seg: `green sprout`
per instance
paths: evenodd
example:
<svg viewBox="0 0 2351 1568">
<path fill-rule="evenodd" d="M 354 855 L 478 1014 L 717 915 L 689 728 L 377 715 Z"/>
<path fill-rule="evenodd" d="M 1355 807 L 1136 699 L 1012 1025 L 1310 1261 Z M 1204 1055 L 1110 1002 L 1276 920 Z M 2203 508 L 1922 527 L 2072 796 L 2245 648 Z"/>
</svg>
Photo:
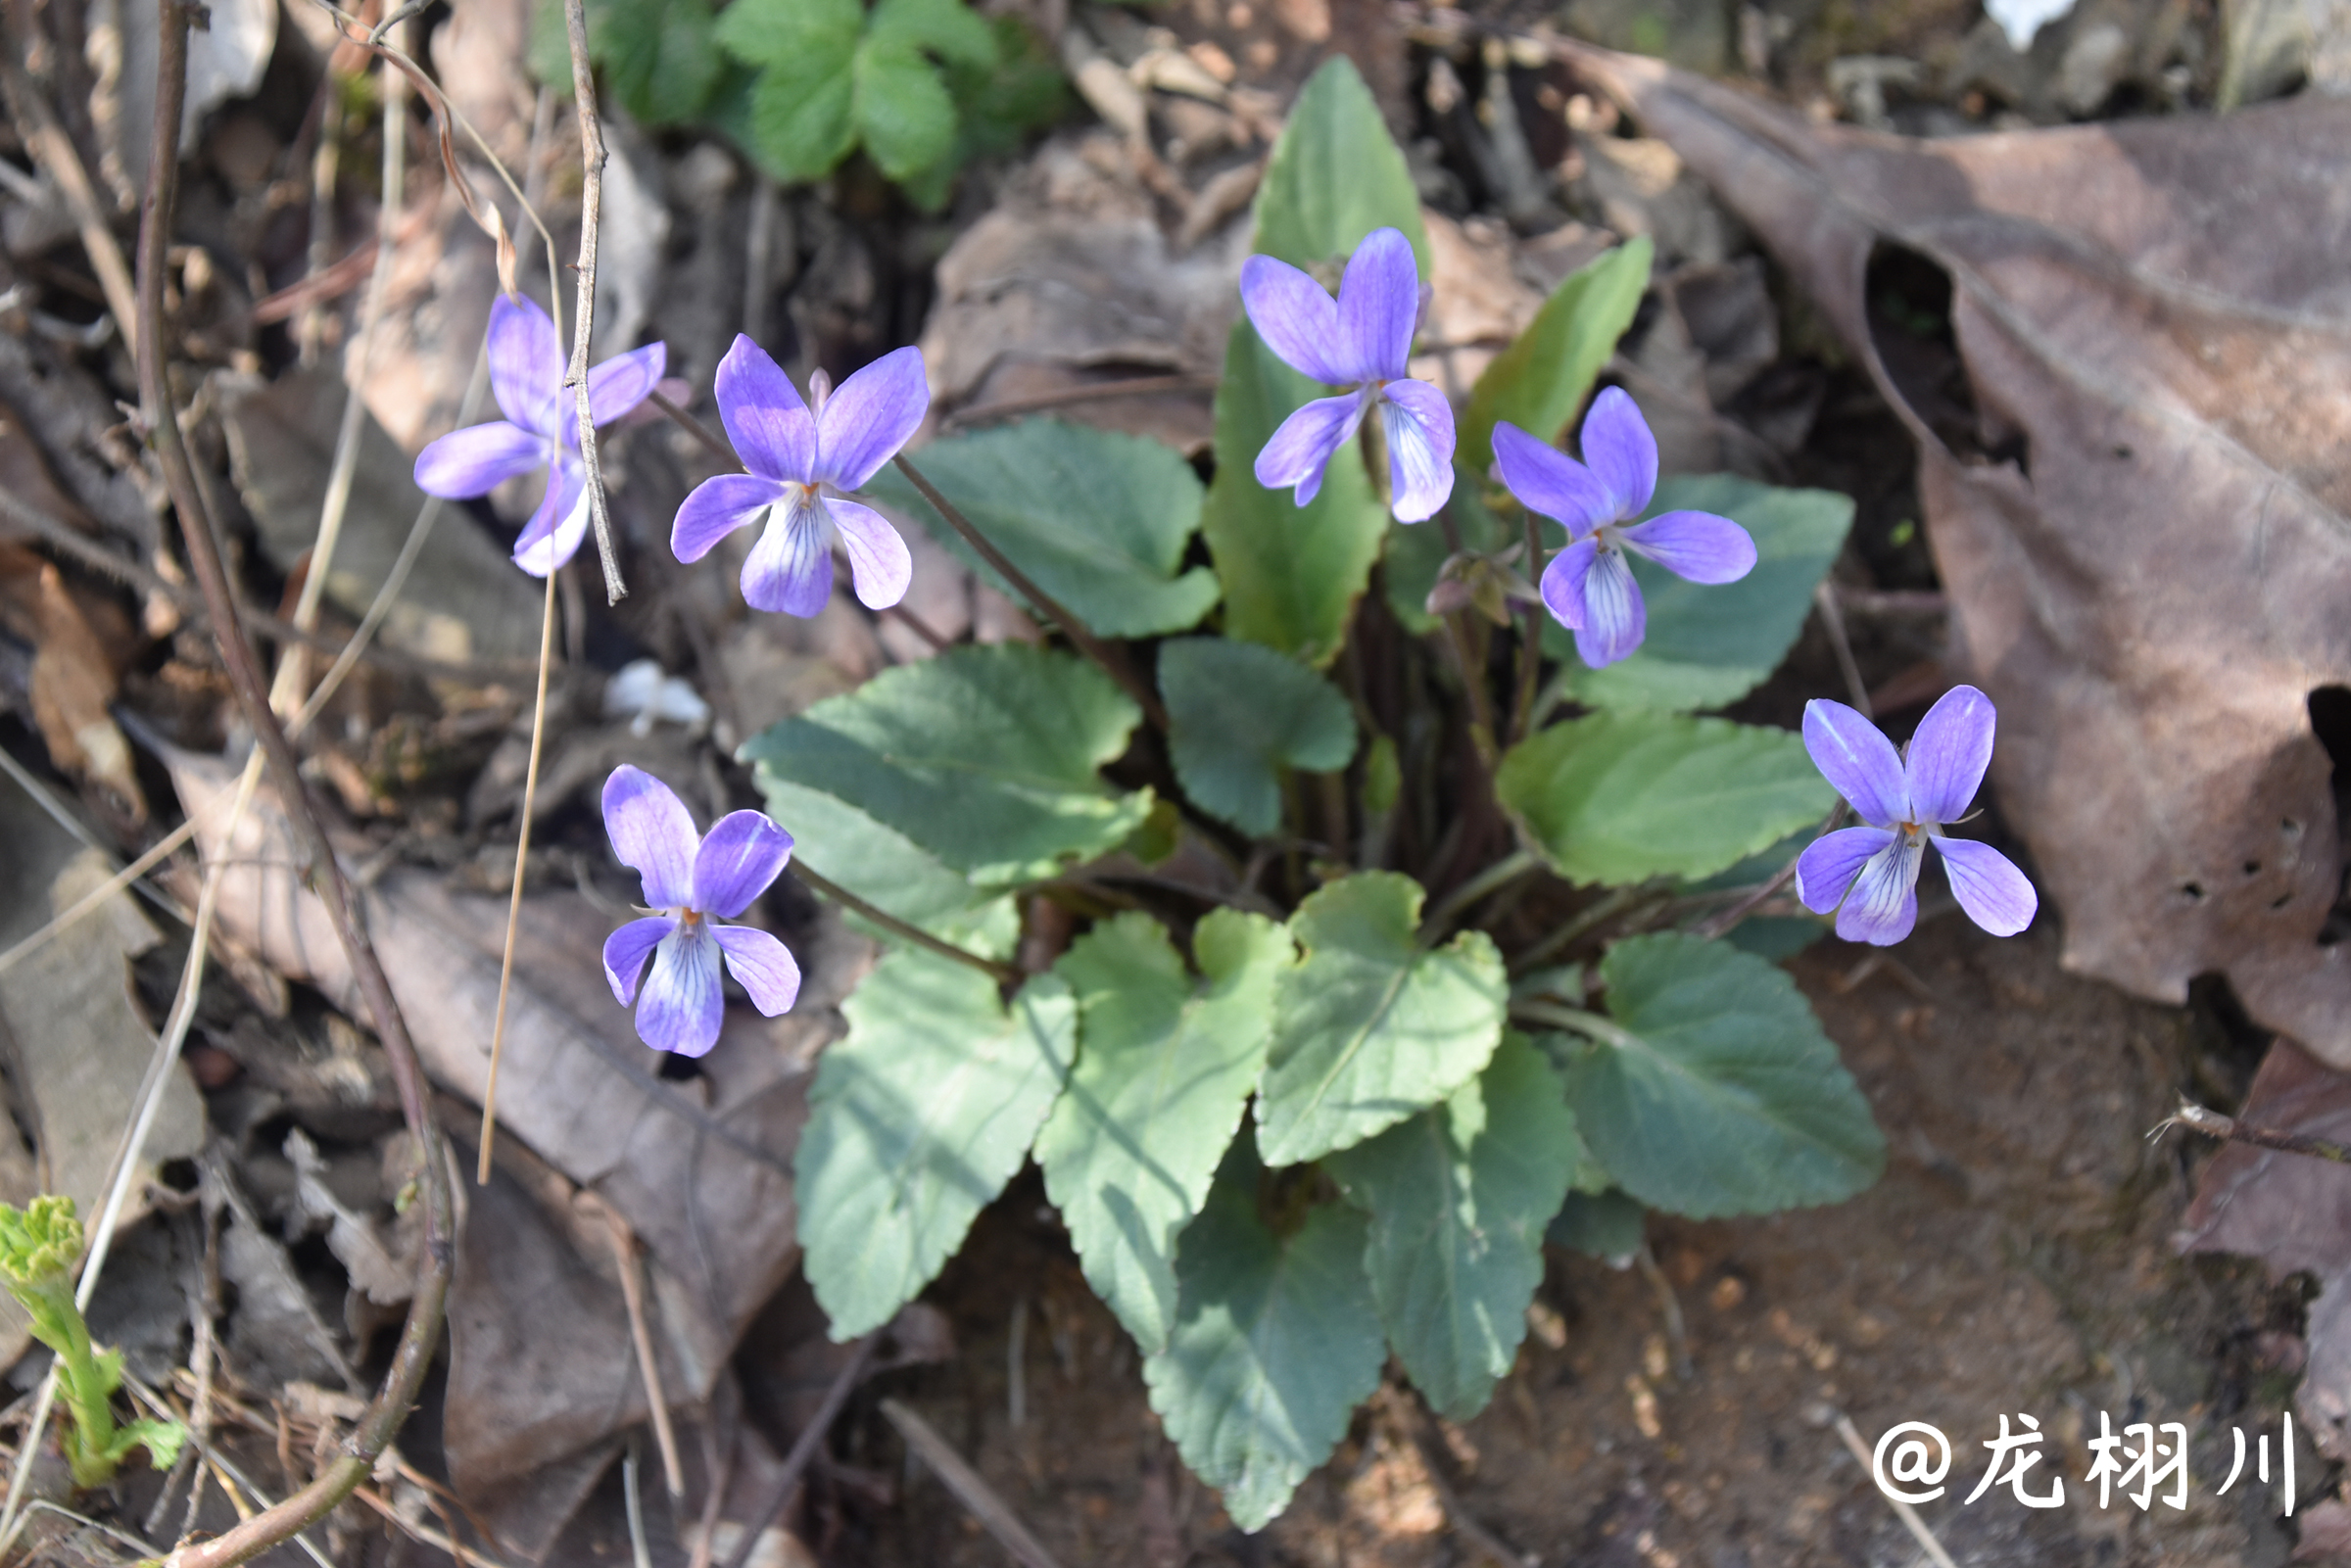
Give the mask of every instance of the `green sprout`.
<svg viewBox="0 0 2351 1568">
<path fill-rule="evenodd" d="M 24 1211 L 0 1204 L 0 1280 L 30 1315 L 32 1335 L 55 1352 L 58 1383 L 72 1420 L 62 1442 L 77 1488 L 103 1486 L 134 1448 L 145 1447 L 156 1468 L 170 1466 L 188 1433 L 178 1422 L 142 1419 L 118 1428 L 110 1399 L 122 1382 L 122 1353 L 94 1347 L 74 1295 L 73 1266 L 83 1251 L 83 1231 L 71 1197 L 37 1196 Z"/>
</svg>

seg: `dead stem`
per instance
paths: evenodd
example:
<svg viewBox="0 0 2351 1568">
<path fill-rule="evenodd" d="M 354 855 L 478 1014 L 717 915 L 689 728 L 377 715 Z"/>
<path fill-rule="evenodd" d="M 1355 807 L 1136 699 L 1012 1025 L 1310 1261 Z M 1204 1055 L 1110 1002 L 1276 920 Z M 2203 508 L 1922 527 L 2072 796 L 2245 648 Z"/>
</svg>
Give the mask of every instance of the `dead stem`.
<svg viewBox="0 0 2351 1568">
<path fill-rule="evenodd" d="M 188 451 L 181 437 L 166 374 L 164 295 L 185 89 L 191 6 L 184 0 L 161 0 L 153 139 L 141 214 L 136 282 L 138 376 L 146 423 L 192 566 L 215 621 L 223 665 L 288 814 L 312 857 L 314 882 L 387 1057 L 409 1130 L 425 1153 L 425 1235 L 415 1295 L 385 1383 L 338 1458 L 305 1491 L 214 1540 L 173 1551 L 171 1568 L 226 1568 L 284 1541 L 341 1501 L 369 1470 L 408 1413 L 438 1342 L 454 1256 L 451 1196 L 421 1065 L 345 876 L 310 799 L 295 753 L 272 710 L 249 644 Z"/>
<path fill-rule="evenodd" d="M 2251 1125 L 2184 1100 L 2177 1112 L 2154 1129 L 2153 1137 L 2175 1125 L 2215 1138 L 2351 1165 L 2351 1144 L 2257 1125 Z"/>
<path fill-rule="evenodd" d="M 748 1521 L 723 1568 L 745 1568 L 761 1538 L 782 1516 L 824 1438 L 863 1377 L 881 1340 L 878 1332 L 862 1338 L 833 1382 L 817 1411 L 796 1437 L 766 1501 Z"/>
<path fill-rule="evenodd" d="M 532 728 L 507 920 L 504 934 L 500 982 L 483 1101 L 483 1130 L 479 1148 L 477 1186 L 489 1185 L 495 1133 L 496 1095 L 518 930 L 520 906 L 524 895 L 528 847 L 534 820 L 536 792 L 543 745 L 553 631 L 556 572 L 548 572 L 543 604 L 543 622 Z"/>
<path fill-rule="evenodd" d="M 620 1277 L 635 1351 L 647 1389 L 651 1422 L 664 1469 L 665 1484 L 673 1502 L 682 1500 L 685 1488 L 682 1465 L 645 1305 L 636 1236 L 618 1210 L 607 1204 L 601 1206 Z"/>
<path fill-rule="evenodd" d="M 594 318 L 602 173 L 607 158 L 598 114 L 593 70 L 590 62 L 584 0 L 565 0 L 564 8 L 583 166 L 581 230 L 572 355 L 563 385 L 574 390 L 579 444 L 592 521 L 609 603 L 617 603 L 626 594 L 611 535 L 607 499 L 601 477 L 588 380 Z"/>
</svg>

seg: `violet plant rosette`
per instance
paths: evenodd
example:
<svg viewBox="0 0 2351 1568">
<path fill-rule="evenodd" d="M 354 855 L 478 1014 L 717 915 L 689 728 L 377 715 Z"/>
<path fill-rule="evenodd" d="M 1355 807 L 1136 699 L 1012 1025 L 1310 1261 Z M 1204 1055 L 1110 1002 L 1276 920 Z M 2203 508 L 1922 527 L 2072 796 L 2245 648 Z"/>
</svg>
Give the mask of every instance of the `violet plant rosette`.
<svg viewBox="0 0 2351 1568">
<path fill-rule="evenodd" d="M 608 937 L 601 954 L 605 976 L 621 1006 L 636 1004 L 635 1022 L 640 1038 L 652 1049 L 695 1058 L 707 1053 L 718 1039 L 724 1011 L 721 960 L 762 1014 L 771 1018 L 789 1011 L 796 998 L 801 975 L 790 952 L 775 935 L 753 927 L 717 924 L 740 916 L 783 873 L 793 845 L 792 835 L 759 811 L 737 811 L 721 819 L 706 835 L 697 833 L 686 806 L 665 784 L 632 765 L 622 765 L 609 776 L 601 795 L 605 822 L 617 858 L 642 875 L 645 905 L 654 913 L 622 926 Z"/>
<path fill-rule="evenodd" d="M 551 475 L 543 499 L 515 543 L 512 559 L 526 572 L 543 578 L 569 561 L 579 548 L 591 520 L 585 470 L 579 448 L 575 398 L 562 387 L 568 361 L 550 314 L 530 300 L 502 295 L 492 305 L 487 337 L 492 390 L 505 418 L 456 430 L 430 443 L 415 459 L 414 481 L 428 494 L 453 499 L 480 497 L 506 480 L 547 468 Z M 656 342 L 607 359 L 589 370 L 588 383 L 592 419 L 600 428 L 634 411 L 655 389 L 666 367 L 665 343 Z"/>
<path fill-rule="evenodd" d="M 1391 508 L 1398 521 L 1413 523 L 1431 517 L 1452 494 L 1455 428 L 1453 409 L 1438 388 L 1409 376 L 1409 355 L 1421 301 L 1413 246 L 1398 228 L 1384 226 L 1367 235 L 1347 262 L 1336 299 L 1305 271 L 1267 255 L 1251 256 L 1241 270 L 1243 307 L 1263 340 L 1287 365 L 1319 382 L 1349 389 L 1340 396 L 1310 402 L 1285 418 L 1255 460 L 1255 476 L 1269 489 L 1292 488 L 1296 505 L 1305 506 L 1319 494 L 1329 459 L 1376 407 L 1390 459 Z"/>
<path fill-rule="evenodd" d="M 1970 919 L 1992 935 L 2009 936 L 2024 930 L 2038 910 L 2037 891 L 2015 865 L 1990 844 L 1948 836 L 1945 827 L 1963 817 L 1983 780 L 1992 750 L 1996 712 L 1980 689 L 1962 685 L 1945 693 L 1922 720 L 1904 755 L 1857 709 L 1824 698 L 1808 702 L 1803 719 L 1804 743 L 1818 769 L 1867 825 L 1831 832 L 1803 850 L 1796 867 L 1799 899 L 1818 915 L 1836 911 L 1836 934 L 1847 940 L 1890 946 L 1910 934 L 1918 913 L 1916 886 L 1928 845 L 1940 850 L 1954 897 Z"/>
<path fill-rule="evenodd" d="M 1637 649 L 1646 636 L 1646 603 L 1623 554 L 1637 552 L 1689 581 L 1715 586 L 1740 580 L 1758 558 L 1751 535 L 1730 518 L 1696 510 L 1677 510 L 1635 523 L 1654 497 L 1658 471 L 1657 446 L 1637 405 L 1621 388 L 1607 388 L 1595 398 L 1579 435 L 1580 463 L 1507 421 L 1496 424 L 1492 442 L 1502 482 L 1523 505 L 1565 526 L 1570 542 L 1543 570 L 1540 593 L 1549 612 L 1573 634 L 1580 658 L 1594 669 L 1617 662 Z"/>
<path fill-rule="evenodd" d="M 700 483 L 683 503 L 673 524 L 673 549 L 680 562 L 697 561 L 734 530 L 766 518 L 766 527 L 744 565 L 744 598 L 754 608 L 811 618 L 822 612 L 834 587 L 833 546 L 838 540 L 848 556 L 856 595 L 869 609 L 887 609 L 902 599 L 911 580 L 911 556 L 888 518 L 843 494 L 860 489 L 913 435 L 927 414 L 930 396 L 922 353 L 911 345 L 881 357 L 831 390 L 821 371 L 812 379 L 813 414 L 775 360 L 746 336 L 739 334 L 717 370 L 715 392 L 722 422 L 748 473 L 719 475 Z"/>
</svg>

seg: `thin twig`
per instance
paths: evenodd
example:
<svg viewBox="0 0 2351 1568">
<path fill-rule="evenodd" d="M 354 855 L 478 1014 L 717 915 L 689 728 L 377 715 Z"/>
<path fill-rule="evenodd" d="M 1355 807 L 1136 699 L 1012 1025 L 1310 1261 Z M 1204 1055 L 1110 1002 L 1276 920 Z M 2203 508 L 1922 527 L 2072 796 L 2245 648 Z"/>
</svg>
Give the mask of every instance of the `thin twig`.
<svg viewBox="0 0 2351 1568">
<path fill-rule="evenodd" d="M 552 660 L 557 573 L 551 569 L 545 580 L 542 634 L 533 719 L 507 919 L 504 942 L 500 982 L 483 1101 L 483 1124 L 477 1171 L 477 1186 L 489 1185 L 495 1133 L 496 1092 L 517 939 L 520 908 L 524 896 L 528 848 L 535 815 L 535 800 L 544 736 L 550 667 Z"/>
<path fill-rule="evenodd" d="M 620 1278 L 636 1354 L 647 1389 L 651 1421 L 664 1469 L 664 1480 L 673 1502 L 682 1500 L 686 1484 L 644 1299 L 636 1236 L 618 1210 L 607 1204 L 601 1205 Z"/>
<path fill-rule="evenodd" d="M 879 1408 L 914 1451 L 988 1533 L 1026 1568 L 1060 1568 L 1056 1560 L 1007 1503 L 1003 1501 L 960 1453 L 921 1416 L 894 1399 L 883 1399 Z"/>
<path fill-rule="evenodd" d="M 918 492 L 989 566 L 1029 600 L 1035 610 L 1054 622 L 1080 648 L 1137 703 L 1152 726 L 1165 735 L 1170 729 L 1170 719 L 1159 699 L 1125 661 L 1067 609 L 1018 568 L 900 452 L 892 459 Z"/>
<path fill-rule="evenodd" d="M 652 1568 L 650 1549 L 646 1531 L 639 1479 L 640 1459 L 637 1435 L 632 1433 L 623 1460 L 623 1482 L 625 1516 L 631 1544 L 633 1568 Z"/>
<path fill-rule="evenodd" d="M 1011 965 L 991 960 L 946 941 L 879 908 L 806 867 L 804 863 L 794 860 L 791 865 L 792 872 L 815 892 L 838 903 L 871 923 L 919 947 L 986 974 L 1001 984 L 1012 984 L 1023 978 L 1019 970 Z"/>
<path fill-rule="evenodd" d="M 1815 587 L 1814 597 L 1815 605 L 1830 639 L 1839 666 L 1854 707 L 1866 717 L 1875 718 L 1867 688 L 1849 643 L 1839 598 L 1829 582 L 1825 579 Z"/>
<path fill-rule="evenodd" d="M 2351 1144 L 2257 1125 L 2251 1125 L 2183 1100 L 2179 1109 L 2155 1128 L 2152 1137 L 2175 1125 L 2218 1139 L 2351 1165 Z"/>
<path fill-rule="evenodd" d="M 313 881 L 383 1047 L 409 1130 L 424 1154 L 424 1229 L 415 1293 L 386 1382 L 334 1461 L 303 1492 L 215 1540 L 181 1548 L 168 1559 L 172 1568 L 227 1568 L 278 1544 L 332 1508 L 360 1482 L 407 1416 L 437 1346 L 454 1257 L 451 1196 L 423 1070 L 346 878 L 311 801 L 298 760 L 277 720 L 237 616 L 237 607 L 170 398 L 165 356 L 164 288 L 178 160 L 191 8 L 187 0 L 161 0 L 154 125 L 138 250 L 136 341 L 141 399 L 156 456 L 180 524 L 189 558 L 214 618 L 223 665 L 289 818 L 312 859 Z"/>
<path fill-rule="evenodd" d="M 69 135 L 45 94 L 33 81 L 18 50 L 30 42 L 20 34 L 32 24 L 32 6 L 12 4 L 8 7 L 13 36 L 0 52 L 0 71 L 5 71 L 5 86 L 26 148 L 54 180 L 72 214 L 78 235 L 126 348 L 137 350 L 137 309 L 133 279 L 111 227 L 107 214 Z"/>
<path fill-rule="evenodd" d="M 1878 1489 L 1936 1568 L 1955 1568 L 1954 1562 L 1909 1502 Z M 1875 1472 L 1874 1458 L 1848 1416 L 1839 1411 L 1834 1428 L 1847 1449 L 1866 1471 Z"/>
<path fill-rule="evenodd" d="M 795 1439 L 766 1502 L 746 1523 L 743 1534 L 723 1568 L 745 1568 L 762 1535 L 777 1522 L 791 1502 L 802 1472 L 810 1465 L 829 1429 L 863 1377 L 880 1342 L 880 1334 L 869 1334 L 859 1341 L 828 1391 L 817 1411 Z"/>
<path fill-rule="evenodd" d="M 615 551 L 600 461 L 588 381 L 600 233 L 601 182 L 607 157 L 598 114 L 593 71 L 590 60 L 584 0 L 563 0 L 584 176 L 573 348 L 563 386 L 574 390 L 578 439 L 593 525 L 609 603 L 617 603 L 626 594 Z"/>
</svg>

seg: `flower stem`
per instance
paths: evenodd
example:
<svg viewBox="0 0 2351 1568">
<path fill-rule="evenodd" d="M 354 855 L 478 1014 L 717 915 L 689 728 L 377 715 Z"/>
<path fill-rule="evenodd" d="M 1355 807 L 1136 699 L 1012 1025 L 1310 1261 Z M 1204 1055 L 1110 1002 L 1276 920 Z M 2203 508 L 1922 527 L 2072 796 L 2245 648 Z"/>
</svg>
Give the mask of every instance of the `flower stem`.
<svg viewBox="0 0 2351 1568">
<path fill-rule="evenodd" d="M 1530 726 L 1539 684 L 1545 606 L 1539 599 L 1525 607 L 1526 626 L 1520 648 L 1516 697 L 1509 734 L 1511 742 L 1524 737 Z M 1528 573 L 1539 585 L 1542 561 L 1541 542 L 1533 510 L 1521 507 Z"/>
<path fill-rule="evenodd" d="M 906 941 L 941 957 L 984 973 L 1001 984 L 1011 984 L 1023 978 L 1020 972 L 1010 965 L 983 957 L 891 915 L 795 861 L 791 863 L 791 871 L 811 889 Z"/>
<path fill-rule="evenodd" d="M 1529 1022 L 1565 1029 L 1601 1043 L 1622 1049 L 1640 1046 L 1638 1038 L 1613 1021 L 1596 1013 L 1536 1000 L 1522 1000 L 1511 1003 L 1511 1015 Z"/>
<path fill-rule="evenodd" d="M 1032 606 L 1057 624 L 1080 648 L 1136 701 L 1150 724 L 1164 735 L 1170 730 L 1170 718 L 1156 695 L 1110 646 L 1097 638 L 1069 610 L 1041 589 L 997 549 L 957 507 L 938 492 L 902 453 L 892 459 L 920 494 L 994 571 L 1031 601 Z"/>
<path fill-rule="evenodd" d="M 1473 654 L 1473 644 L 1461 612 L 1453 612 L 1444 617 L 1461 668 L 1462 677 L 1472 710 L 1470 733 L 1477 753 L 1489 774 L 1494 770 L 1497 760 L 1496 734 L 1490 696 L 1482 664 Z"/>
<path fill-rule="evenodd" d="M 1541 862 L 1531 851 L 1517 850 L 1473 876 L 1447 894 L 1423 920 L 1420 940 L 1423 947 L 1432 947 L 1446 935 L 1454 920 L 1475 903 L 1513 880 L 1539 868 Z"/>
</svg>

